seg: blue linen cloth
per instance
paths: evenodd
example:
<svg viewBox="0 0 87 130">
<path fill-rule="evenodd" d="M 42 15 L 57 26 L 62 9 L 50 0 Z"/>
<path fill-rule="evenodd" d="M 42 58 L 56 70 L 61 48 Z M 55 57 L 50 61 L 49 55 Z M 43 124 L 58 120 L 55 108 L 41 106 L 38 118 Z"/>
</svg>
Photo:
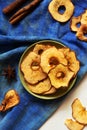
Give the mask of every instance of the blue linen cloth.
<svg viewBox="0 0 87 130">
<path fill-rule="evenodd" d="M 77 57 L 80 61 L 81 67 L 77 77 L 77 83 L 80 81 L 87 72 L 87 43 L 81 41 L 77 39 L 74 32 L 71 32 L 70 27 L 70 19 L 68 22 L 64 23 L 60 23 L 54 20 L 48 11 L 48 5 L 51 0 L 42 0 L 42 1 L 38 7 L 30 14 L 26 17 L 19 23 L 18 24 L 13 26 L 8 22 L 9 16 L 7 16 L 2 13 L 2 9 L 13 1 L 14 0 L 7 0 L 9 1 L 4 0 L 0 0 L 0 52 L 0 74 L 2 74 L 2 70 L 10 64 L 11 65 L 16 69 L 17 80 L 10 83 L 9 84 L 5 78 L 6 77 L 0 76 L 0 103 L 3 99 L 4 95 L 8 90 L 13 89 L 14 89 L 19 93 L 20 97 L 20 104 L 7 111 L 2 113 L 0 113 L 0 130 L 38 130 L 45 121 L 53 114 L 64 99 L 66 97 L 63 97 L 59 99 L 49 101 L 45 100 L 41 100 L 34 97 L 27 92 L 23 87 L 20 81 L 18 74 L 18 64 L 21 56 L 24 51 L 28 46 L 37 41 L 49 39 L 59 41 L 63 43 L 65 45 L 69 47 L 76 52 L 77 56 Z M 76 16 L 80 15 L 87 7 L 87 0 L 72 0 L 72 1 L 75 6 L 74 14 L 72 15 Z"/>
</svg>

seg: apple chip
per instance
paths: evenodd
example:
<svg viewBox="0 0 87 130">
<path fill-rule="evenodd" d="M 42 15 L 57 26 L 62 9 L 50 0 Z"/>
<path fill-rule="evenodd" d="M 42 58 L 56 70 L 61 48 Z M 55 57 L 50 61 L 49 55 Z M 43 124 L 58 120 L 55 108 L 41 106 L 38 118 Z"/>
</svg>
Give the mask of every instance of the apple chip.
<svg viewBox="0 0 87 130">
<path fill-rule="evenodd" d="M 82 14 L 76 17 L 73 16 L 71 20 L 71 24 L 70 24 L 70 27 L 72 31 L 76 32 L 76 36 L 79 40 L 87 42 L 87 37 L 86 34 L 87 34 L 87 9 L 85 10 L 84 13 L 82 13 Z M 80 25 L 79 24 L 80 24 Z M 78 26 L 79 25 L 79 26 Z"/>
<path fill-rule="evenodd" d="M 71 119 L 66 119 L 65 122 L 65 124 L 69 130 L 83 130 L 84 126 L 84 125 L 81 124 L 76 121 L 74 121 Z"/>
<path fill-rule="evenodd" d="M 74 77 L 75 77 L 80 68 L 80 63 L 76 56 L 76 53 L 74 51 L 70 51 L 66 53 L 65 56 L 68 62 L 68 66 L 70 70 L 74 72 Z"/>
<path fill-rule="evenodd" d="M 59 51 L 61 51 L 64 55 L 67 60 L 69 69 L 74 72 L 74 75 L 75 77 L 80 68 L 80 63 L 76 56 L 76 53 L 73 51 L 69 49 L 71 48 L 65 47 L 64 48 L 60 48 Z"/>
<path fill-rule="evenodd" d="M 35 84 L 44 79 L 48 76 L 45 74 L 40 66 L 40 56 L 38 55 L 34 52 L 30 52 L 25 58 L 22 62 L 21 65 L 21 71 L 23 72 L 25 80 L 29 83 L 31 84 Z"/>
<path fill-rule="evenodd" d="M 81 16 L 81 25 L 78 30 L 76 34 L 76 35 L 79 40 L 87 42 L 87 36 L 84 34 L 87 34 L 87 10 L 85 10 L 85 11 Z"/>
<path fill-rule="evenodd" d="M 64 56 L 64 55 L 60 50 L 59 52 L 57 48 L 53 46 L 53 47 L 50 48 L 44 51 L 41 56 L 41 66 L 44 72 L 47 73 L 53 68 L 60 63 L 66 65 L 67 65 L 67 61 Z"/>
<path fill-rule="evenodd" d="M 80 40 L 87 42 L 87 36 L 84 34 L 87 34 L 87 24 L 82 24 L 76 34 L 77 38 Z"/>
<path fill-rule="evenodd" d="M 79 99 L 77 98 L 73 101 L 72 106 L 72 115 L 75 120 L 82 124 L 87 125 L 87 111 L 85 107 L 83 106 L 82 105 Z"/>
<path fill-rule="evenodd" d="M 49 5 L 48 8 L 49 11 L 53 18 L 57 21 L 61 22 L 65 22 L 69 20 L 73 14 L 74 10 L 74 6 L 72 2 L 70 1 L 72 0 L 52 0 Z M 63 12 L 60 12 L 60 8 L 63 8 Z"/>
<path fill-rule="evenodd" d="M 74 74 L 73 72 L 68 69 L 68 67 L 61 64 L 58 65 L 54 68 L 51 70 L 50 71 L 48 74 L 49 77 L 51 81 L 51 83 L 54 87 L 58 89 L 58 88 L 63 87 L 68 87 L 69 83 L 72 78 Z"/>
<path fill-rule="evenodd" d="M 80 24 L 81 26 L 81 15 L 76 17 L 74 15 L 71 20 L 70 27 L 72 31 L 77 32 L 79 28 L 78 24 L 79 25 Z"/>
<path fill-rule="evenodd" d="M 13 90 L 10 90 L 6 93 L 4 98 L 0 106 L 0 108 L 1 110 L 0 111 L 6 111 L 7 110 L 14 106 L 15 106 L 19 103 L 20 99 L 18 94 L 15 90 L 11 89 Z M 1 109 L 1 108 L 2 108 L 3 109 Z"/>
<path fill-rule="evenodd" d="M 33 92 L 39 94 L 43 93 L 49 90 L 50 90 L 51 86 L 51 84 L 49 78 L 45 79 L 44 80 L 39 82 L 39 83 L 34 85 L 28 84 L 29 89 Z"/>
</svg>

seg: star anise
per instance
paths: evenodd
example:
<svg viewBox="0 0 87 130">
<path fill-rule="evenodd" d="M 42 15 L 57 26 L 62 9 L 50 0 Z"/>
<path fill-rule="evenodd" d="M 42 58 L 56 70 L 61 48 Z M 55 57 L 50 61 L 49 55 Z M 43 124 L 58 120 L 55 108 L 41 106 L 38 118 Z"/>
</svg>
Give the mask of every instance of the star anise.
<svg viewBox="0 0 87 130">
<path fill-rule="evenodd" d="M 8 67 L 3 69 L 3 77 L 4 75 L 6 79 L 10 82 L 11 80 L 16 79 L 16 73 L 14 68 L 9 65 L 8 66 Z"/>
</svg>

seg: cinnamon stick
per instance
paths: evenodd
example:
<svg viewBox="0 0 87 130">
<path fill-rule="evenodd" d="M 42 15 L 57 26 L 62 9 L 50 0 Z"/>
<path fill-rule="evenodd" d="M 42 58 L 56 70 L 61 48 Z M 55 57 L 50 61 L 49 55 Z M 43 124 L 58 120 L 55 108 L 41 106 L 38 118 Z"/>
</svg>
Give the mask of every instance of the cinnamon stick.
<svg viewBox="0 0 87 130">
<path fill-rule="evenodd" d="M 21 20 L 26 16 L 28 12 L 24 12 L 26 13 L 23 13 L 14 18 L 15 19 L 9 20 L 10 24 L 15 24 L 19 22 Z"/>
<path fill-rule="evenodd" d="M 37 5 L 42 1 L 40 0 L 33 0 L 32 2 L 22 8 L 13 15 L 9 20 L 10 23 L 13 24 L 17 23 L 18 22 L 28 14 L 34 10 Z"/>
<path fill-rule="evenodd" d="M 15 10 L 16 9 L 24 3 L 27 1 L 25 0 L 17 0 L 13 2 L 2 10 L 4 14 L 8 14 Z"/>
</svg>

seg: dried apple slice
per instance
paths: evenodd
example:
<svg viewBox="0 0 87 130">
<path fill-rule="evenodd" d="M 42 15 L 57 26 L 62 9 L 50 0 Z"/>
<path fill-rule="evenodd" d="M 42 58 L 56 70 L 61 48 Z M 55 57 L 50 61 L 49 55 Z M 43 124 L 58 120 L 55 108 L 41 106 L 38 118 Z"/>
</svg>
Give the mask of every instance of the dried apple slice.
<svg viewBox="0 0 87 130">
<path fill-rule="evenodd" d="M 84 34 L 87 34 L 87 24 L 82 24 L 76 34 L 76 35 L 79 40 L 87 42 L 87 36 Z"/>
<path fill-rule="evenodd" d="M 87 34 L 87 8 L 84 12 L 84 14 L 83 12 L 80 16 L 74 17 L 72 17 L 70 27 L 72 31 L 76 31 L 76 36 L 79 40 L 87 42 L 87 36 L 84 34 Z M 79 27 L 77 26 L 80 22 L 80 26 Z"/>
<path fill-rule="evenodd" d="M 40 66 L 40 56 L 38 55 L 34 52 L 30 52 L 24 59 L 21 64 L 21 71 L 23 72 L 25 80 L 29 83 L 31 84 L 35 84 L 44 79 L 48 76 L 45 74 Z"/>
<path fill-rule="evenodd" d="M 74 72 L 74 77 L 75 77 L 80 68 L 80 63 L 76 56 L 76 53 L 74 51 L 70 51 L 66 53 L 65 56 L 68 62 L 68 66 L 70 70 Z"/>
<path fill-rule="evenodd" d="M 41 66 L 44 72 L 47 73 L 53 68 L 60 63 L 66 65 L 67 65 L 67 61 L 64 56 L 64 55 L 61 51 L 57 51 L 59 50 L 55 47 L 52 47 L 48 49 L 43 52 L 41 56 Z"/>
<path fill-rule="evenodd" d="M 77 98 L 73 101 L 72 106 L 72 115 L 75 120 L 82 124 L 87 125 L 87 111 L 85 107 L 83 106 L 82 105 L 82 104 L 78 98 Z"/>
<path fill-rule="evenodd" d="M 46 79 L 42 80 L 44 81 L 41 81 L 38 83 L 34 85 L 28 84 L 29 89 L 34 93 L 40 94 L 45 92 L 49 90 L 50 90 L 51 86 L 51 84 L 49 78 Z"/>
<path fill-rule="evenodd" d="M 84 125 L 81 124 L 76 121 L 75 121 L 71 119 L 66 119 L 65 122 L 65 124 L 69 130 L 83 130 L 84 126 Z"/>
<path fill-rule="evenodd" d="M 79 28 L 78 24 L 81 24 L 81 15 L 76 17 L 73 16 L 70 23 L 70 27 L 72 31 L 77 32 Z"/>
<path fill-rule="evenodd" d="M 72 78 L 74 74 L 74 72 L 70 71 L 67 66 L 65 66 L 61 64 L 58 65 L 54 68 L 51 70 L 50 71 L 48 74 L 49 77 L 51 81 L 51 83 L 54 87 L 58 89 L 58 88 L 63 87 L 68 87 L 69 83 Z"/>
<path fill-rule="evenodd" d="M 74 10 L 74 6 L 72 2 L 70 1 L 72 0 L 52 0 L 49 4 L 48 9 L 50 13 L 54 19 L 60 22 L 65 22 L 69 20 L 73 14 Z M 60 11 L 59 11 L 62 6 L 64 10 L 63 14 L 62 12 L 61 14 Z"/>
<path fill-rule="evenodd" d="M 76 53 L 68 48 L 67 47 L 65 48 L 60 48 L 59 51 L 61 51 L 64 55 L 68 62 L 68 66 L 70 70 L 74 72 L 74 77 L 75 77 L 80 68 L 80 63 L 76 56 Z"/>
<path fill-rule="evenodd" d="M 11 89 L 13 90 L 9 90 L 5 95 L 4 99 L 1 104 L 2 108 L 1 112 L 2 111 L 5 111 L 9 109 L 14 106 L 15 106 L 20 102 L 20 98 L 18 94 L 15 90 Z M 1 108 L 1 107 L 0 106 L 0 108 Z"/>
</svg>

